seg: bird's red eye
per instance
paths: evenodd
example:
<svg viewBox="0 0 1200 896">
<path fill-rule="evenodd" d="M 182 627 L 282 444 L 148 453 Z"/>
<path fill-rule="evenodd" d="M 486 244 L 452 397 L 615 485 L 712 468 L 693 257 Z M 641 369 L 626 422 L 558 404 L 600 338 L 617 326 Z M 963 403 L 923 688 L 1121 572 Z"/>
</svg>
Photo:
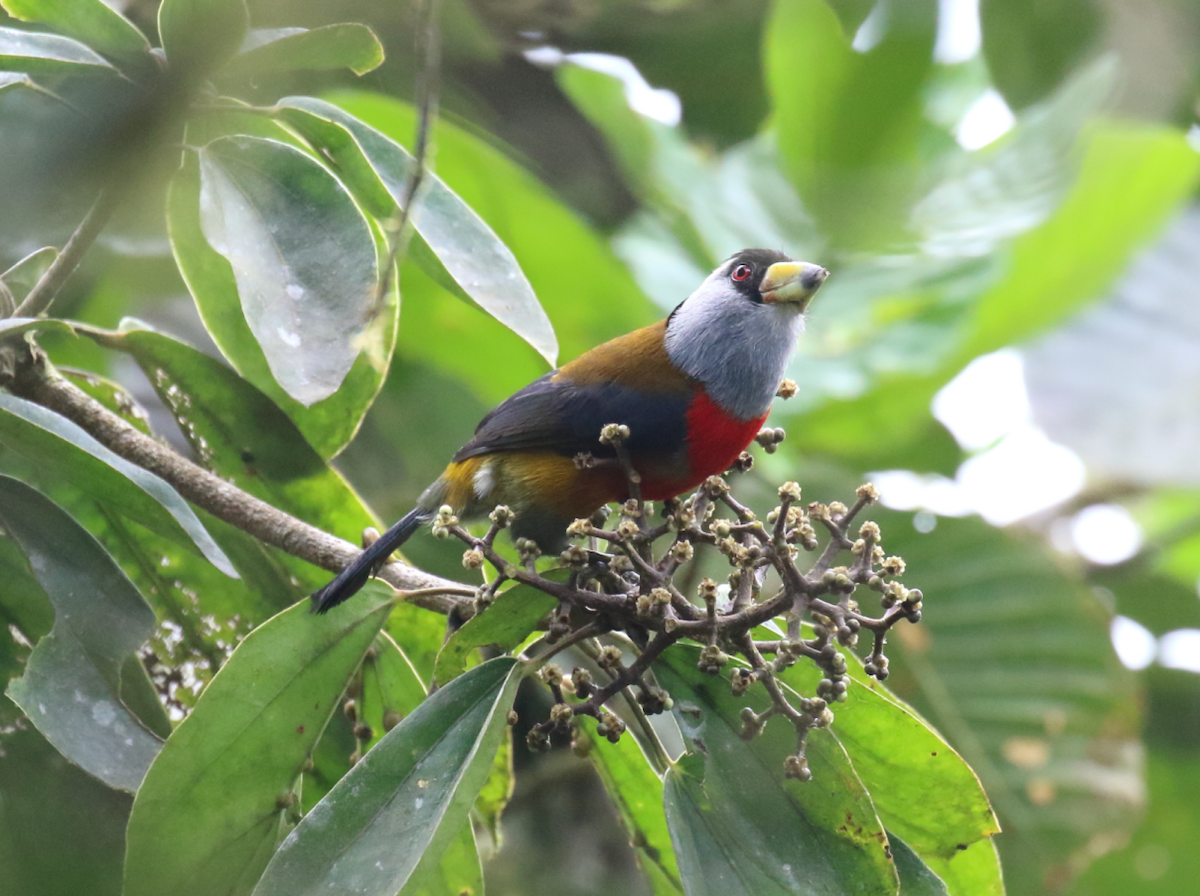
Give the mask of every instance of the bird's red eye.
<svg viewBox="0 0 1200 896">
<path fill-rule="evenodd" d="M 736 281 L 743 281 L 749 278 L 753 271 L 752 266 L 745 264 L 740 264 L 732 271 L 732 279 Z"/>
</svg>

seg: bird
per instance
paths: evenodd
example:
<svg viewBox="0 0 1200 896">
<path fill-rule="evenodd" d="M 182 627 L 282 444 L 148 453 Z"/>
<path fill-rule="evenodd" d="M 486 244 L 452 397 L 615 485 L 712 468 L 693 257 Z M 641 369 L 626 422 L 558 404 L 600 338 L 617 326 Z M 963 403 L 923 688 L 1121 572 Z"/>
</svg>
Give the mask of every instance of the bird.
<svg viewBox="0 0 1200 896">
<path fill-rule="evenodd" d="M 612 423 L 628 426 L 629 435 L 622 443 L 646 501 L 662 501 L 692 490 L 709 477 L 725 472 L 756 437 L 765 421 L 803 327 L 806 309 L 829 272 L 817 264 L 795 261 L 777 250 L 743 249 L 725 260 L 665 319 L 599 345 L 514 393 L 481 419 L 472 439 L 451 458 L 443 473 L 421 494 L 415 507 L 361 553 L 329 583 L 311 595 L 313 613 L 325 613 L 354 595 L 413 533 L 436 518 L 443 505 L 464 519 L 482 516 L 503 504 L 516 514 L 510 528 L 513 539 L 530 538 L 544 551 L 566 544 L 566 528 L 576 519 L 589 517 L 604 504 L 628 500 L 629 482 L 613 447 L 600 444 L 601 429 Z M 590 465 L 576 462 L 580 454 L 591 455 Z"/>
</svg>

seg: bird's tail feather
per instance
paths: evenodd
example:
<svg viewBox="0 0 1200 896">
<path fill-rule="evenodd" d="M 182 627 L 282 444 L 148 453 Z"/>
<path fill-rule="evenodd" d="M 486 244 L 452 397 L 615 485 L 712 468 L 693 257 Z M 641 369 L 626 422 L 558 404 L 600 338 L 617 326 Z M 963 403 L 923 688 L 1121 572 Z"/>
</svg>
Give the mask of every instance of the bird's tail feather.
<svg viewBox="0 0 1200 896">
<path fill-rule="evenodd" d="M 390 554 L 406 541 L 419 527 L 430 520 L 433 514 L 427 509 L 417 507 L 404 516 L 377 540 L 369 546 L 329 583 L 311 595 L 313 613 L 322 614 L 353 596 L 378 570 L 386 561 Z"/>
</svg>

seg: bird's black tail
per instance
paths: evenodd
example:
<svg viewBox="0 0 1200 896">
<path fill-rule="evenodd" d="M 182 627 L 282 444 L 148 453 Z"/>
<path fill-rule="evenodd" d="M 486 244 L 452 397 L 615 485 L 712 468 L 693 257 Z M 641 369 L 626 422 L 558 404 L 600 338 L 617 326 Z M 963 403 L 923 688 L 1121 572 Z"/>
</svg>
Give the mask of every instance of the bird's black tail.
<svg viewBox="0 0 1200 896">
<path fill-rule="evenodd" d="M 386 561 L 390 554 L 406 541 L 419 527 L 430 520 L 434 513 L 418 506 L 408 513 L 372 544 L 368 547 L 328 584 L 311 595 L 313 613 L 322 614 L 353 596 L 378 570 Z"/>
</svg>

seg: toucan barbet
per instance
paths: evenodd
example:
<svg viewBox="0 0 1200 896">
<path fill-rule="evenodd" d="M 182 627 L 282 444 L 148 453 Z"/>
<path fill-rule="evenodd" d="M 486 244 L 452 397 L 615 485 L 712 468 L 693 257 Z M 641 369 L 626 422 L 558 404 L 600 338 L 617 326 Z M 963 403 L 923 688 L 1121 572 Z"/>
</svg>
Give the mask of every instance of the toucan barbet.
<svg viewBox="0 0 1200 896">
<path fill-rule="evenodd" d="M 725 261 L 664 320 L 602 344 L 521 389 L 490 412 L 413 509 L 372 544 L 326 586 L 312 594 L 314 612 L 323 613 L 351 597 L 419 527 L 431 521 L 445 504 L 462 518 L 481 517 L 503 503 L 516 513 L 511 536 L 532 539 L 546 551 L 564 544 L 566 528 L 576 519 L 589 517 L 604 504 L 628 499 L 626 472 L 616 463 L 576 464 L 576 456 L 586 453 L 601 461 L 615 458 L 614 449 L 599 444 L 602 427 L 614 423 L 627 425 L 631 434 L 624 444 L 646 500 L 664 500 L 693 489 L 710 476 L 725 472 L 760 432 L 804 324 L 804 311 L 829 272 L 815 264 L 793 261 L 779 251 L 746 248 Z"/>
</svg>

